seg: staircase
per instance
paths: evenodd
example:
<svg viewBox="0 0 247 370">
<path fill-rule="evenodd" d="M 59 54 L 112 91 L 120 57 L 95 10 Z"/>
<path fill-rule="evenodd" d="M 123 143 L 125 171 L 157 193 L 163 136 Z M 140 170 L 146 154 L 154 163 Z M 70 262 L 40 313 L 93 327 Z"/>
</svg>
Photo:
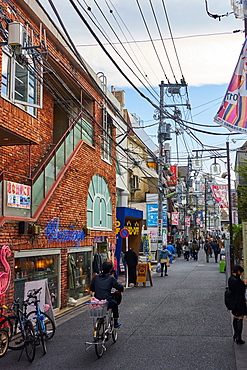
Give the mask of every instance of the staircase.
<svg viewBox="0 0 247 370">
<path fill-rule="evenodd" d="M 15 220 L 19 221 L 23 220 L 35 222 L 43 210 L 54 191 L 63 177 L 70 164 L 83 144 L 87 143 L 93 146 L 93 130 L 92 125 L 83 118 L 80 115 L 70 126 L 39 167 L 35 172 L 31 179 L 26 178 L 22 181 L 24 185 L 28 181 L 31 185 L 31 205 L 30 209 L 23 209 L 7 206 L 7 180 L 5 180 L 5 172 L 0 173 L 0 193 L 2 196 L 0 199 L 0 226 L 8 220 Z M 13 178 L 16 176 L 20 178 L 19 174 L 11 174 Z M 10 177 L 8 172 L 8 178 Z"/>
</svg>

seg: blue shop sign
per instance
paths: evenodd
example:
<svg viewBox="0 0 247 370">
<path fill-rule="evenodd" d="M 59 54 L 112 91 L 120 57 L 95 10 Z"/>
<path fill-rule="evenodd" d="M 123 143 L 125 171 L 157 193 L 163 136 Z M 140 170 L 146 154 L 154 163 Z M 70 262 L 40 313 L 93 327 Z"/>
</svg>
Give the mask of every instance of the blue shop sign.
<svg viewBox="0 0 247 370">
<path fill-rule="evenodd" d="M 158 227 L 158 204 L 147 204 L 147 227 Z M 163 227 L 167 227 L 167 205 L 163 205 L 163 213 L 162 211 L 163 219 L 162 221 Z"/>
<path fill-rule="evenodd" d="M 63 230 L 59 229 L 59 226 L 60 220 L 55 218 L 51 219 L 46 228 L 45 233 L 49 240 L 49 242 L 56 241 L 60 242 L 65 241 L 77 241 L 76 245 L 79 245 L 81 241 L 85 239 L 85 237 L 84 230 L 74 230 L 74 226 L 72 226 L 67 230 Z"/>
</svg>

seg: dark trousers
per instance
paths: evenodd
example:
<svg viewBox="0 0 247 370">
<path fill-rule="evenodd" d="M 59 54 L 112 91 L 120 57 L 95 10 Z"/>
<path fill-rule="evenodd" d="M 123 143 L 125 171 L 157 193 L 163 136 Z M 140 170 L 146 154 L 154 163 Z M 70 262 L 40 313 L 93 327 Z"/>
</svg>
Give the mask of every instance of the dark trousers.
<svg viewBox="0 0 247 370">
<path fill-rule="evenodd" d="M 196 260 L 197 262 L 198 258 L 198 251 L 196 251 L 198 250 L 194 251 L 193 256 L 194 260 Z"/>
<path fill-rule="evenodd" d="M 189 251 L 185 251 L 184 257 L 188 262 L 189 258 Z"/>
<path fill-rule="evenodd" d="M 136 285 L 136 266 L 128 266 L 128 284 L 134 283 L 132 284 Z"/>
<path fill-rule="evenodd" d="M 161 263 L 161 275 L 163 275 L 163 272 L 165 266 L 165 274 L 167 274 L 167 263 L 165 262 L 166 263 Z"/>
<path fill-rule="evenodd" d="M 109 308 L 112 309 L 114 319 L 117 319 L 119 317 L 118 308 L 118 304 L 115 300 L 111 299 L 108 300 L 109 303 L 108 308 L 109 310 Z"/>
<path fill-rule="evenodd" d="M 220 253 L 214 253 L 215 260 L 216 264 L 218 260 L 218 254 Z"/>
</svg>

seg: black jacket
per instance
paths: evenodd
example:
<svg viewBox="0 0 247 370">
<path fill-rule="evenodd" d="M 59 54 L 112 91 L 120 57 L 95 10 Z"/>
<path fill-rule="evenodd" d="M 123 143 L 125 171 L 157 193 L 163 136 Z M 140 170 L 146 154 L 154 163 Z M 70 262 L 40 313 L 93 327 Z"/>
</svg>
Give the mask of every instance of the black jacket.
<svg viewBox="0 0 247 370">
<path fill-rule="evenodd" d="M 247 310 L 245 298 L 245 285 L 243 281 L 238 277 L 234 276 L 236 275 L 231 275 L 228 281 L 228 286 L 230 290 L 231 290 L 234 296 L 236 302 L 236 306 L 234 310 L 232 310 L 232 314 L 236 316 L 242 316 L 247 314 Z"/>
<path fill-rule="evenodd" d="M 108 300 L 112 298 L 111 293 L 111 289 L 114 288 L 119 291 L 123 293 L 123 286 L 119 283 L 118 282 L 114 276 L 108 274 L 104 274 L 100 273 L 100 274 L 95 276 L 92 281 L 90 287 L 91 291 L 95 292 L 95 298 L 102 300 L 106 299 Z"/>
</svg>

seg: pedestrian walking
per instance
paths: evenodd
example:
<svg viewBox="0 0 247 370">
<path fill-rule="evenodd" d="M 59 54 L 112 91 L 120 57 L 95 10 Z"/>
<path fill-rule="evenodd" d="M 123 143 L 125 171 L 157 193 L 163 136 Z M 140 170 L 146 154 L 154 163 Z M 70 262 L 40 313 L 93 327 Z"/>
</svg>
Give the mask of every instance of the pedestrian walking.
<svg viewBox="0 0 247 370">
<path fill-rule="evenodd" d="M 241 275 L 244 271 L 243 267 L 239 265 L 235 265 L 232 270 L 232 274 L 228 280 L 228 286 L 233 294 L 235 301 L 235 307 L 232 311 L 233 317 L 234 315 L 233 322 L 233 327 L 234 331 L 233 340 L 238 344 L 243 344 L 246 342 L 242 340 L 243 319 L 244 315 L 247 315 L 247 310 L 245 296 L 245 292 L 246 288 L 247 280 L 241 280 Z"/>
<path fill-rule="evenodd" d="M 136 253 L 131 247 L 125 254 L 125 261 L 127 265 L 128 269 L 128 286 L 130 287 L 134 287 L 132 286 L 136 285 L 136 270 L 138 262 L 138 258 Z"/>
<path fill-rule="evenodd" d="M 163 277 L 163 276 L 164 266 L 165 268 L 165 276 L 168 276 L 167 271 L 167 265 L 168 259 L 171 255 L 171 254 L 167 248 L 166 245 L 163 245 L 163 249 L 160 252 L 159 257 L 159 261 L 161 265 L 161 277 Z"/>
<path fill-rule="evenodd" d="M 178 257 L 182 256 L 181 255 L 182 249 L 182 243 L 179 238 L 178 240 L 177 238 L 176 245 L 176 249 Z"/>
<path fill-rule="evenodd" d="M 190 249 L 188 242 L 185 242 L 184 247 L 184 258 L 188 261 L 189 261 Z"/>
<path fill-rule="evenodd" d="M 195 261 L 199 260 L 198 259 L 198 256 L 199 246 L 196 239 L 193 239 L 192 244 L 192 255 Z"/>
<path fill-rule="evenodd" d="M 212 247 L 212 251 L 213 249 L 215 259 L 215 263 L 217 263 L 218 259 L 218 256 L 220 252 L 220 249 L 219 244 L 216 239 L 214 239 L 211 245 Z"/>
<path fill-rule="evenodd" d="M 212 253 L 212 250 L 210 242 L 207 240 L 206 241 L 204 245 L 204 249 L 206 256 L 206 262 L 209 262 L 209 259 Z"/>
<path fill-rule="evenodd" d="M 172 263 L 173 255 L 175 255 L 175 249 L 173 245 L 172 244 L 168 244 L 166 248 L 167 248 L 170 253 L 169 257 L 170 263 Z"/>
</svg>

